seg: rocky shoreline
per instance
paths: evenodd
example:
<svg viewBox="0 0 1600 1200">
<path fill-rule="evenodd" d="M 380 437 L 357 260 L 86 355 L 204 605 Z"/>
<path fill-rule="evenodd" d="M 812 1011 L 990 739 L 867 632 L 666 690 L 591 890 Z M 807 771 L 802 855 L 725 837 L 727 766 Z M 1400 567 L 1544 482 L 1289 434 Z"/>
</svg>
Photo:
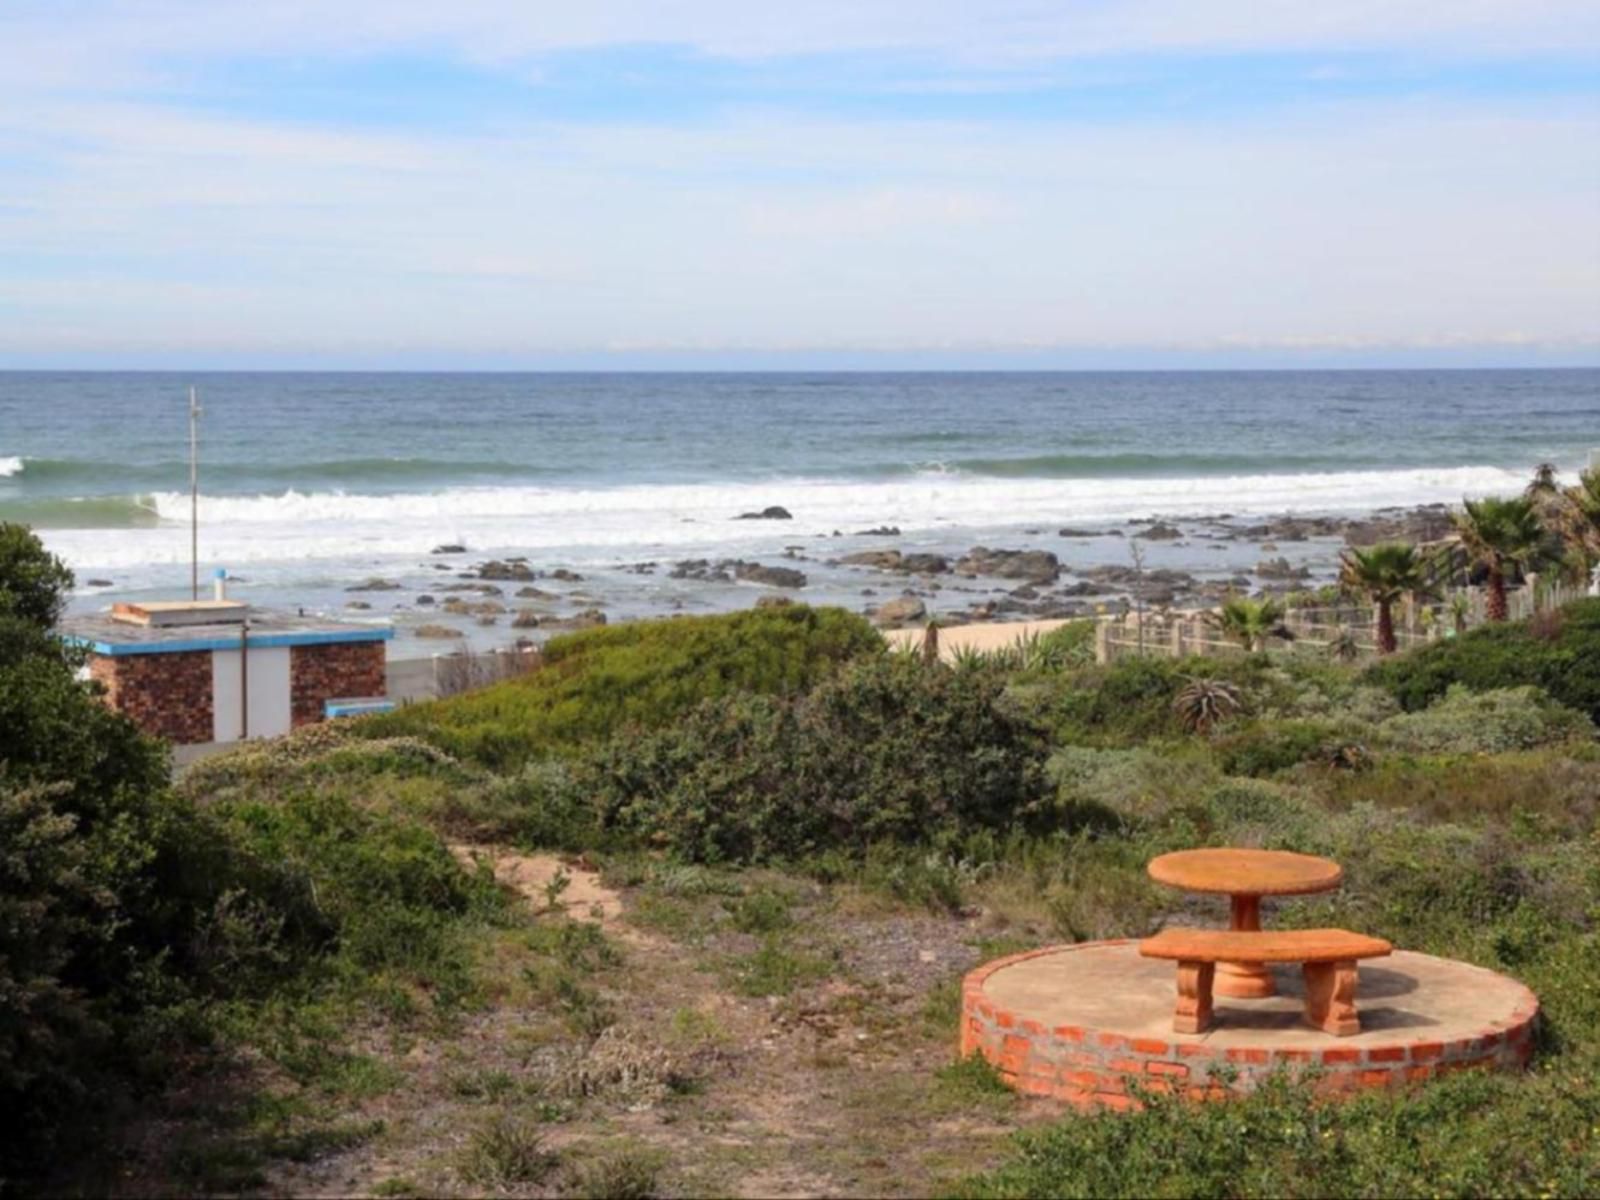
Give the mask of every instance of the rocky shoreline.
<svg viewBox="0 0 1600 1200">
<path fill-rule="evenodd" d="M 434 582 L 377 576 L 347 587 L 350 614 L 380 612 L 396 623 L 399 635 L 391 656 L 414 657 L 456 644 L 505 644 L 625 619 L 734 608 L 783 599 L 853 607 L 885 629 L 920 623 L 933 615 L 961 623 L 1072 618 L 1133 604 L 1187 608 L 1211 606 L 1229 594 L 1285 593 L 1316 588 L 1334 579 L 1341 549 L 1395 539 L 1426 543 L 1448 536 L 1451 523 L 1446 505 L 1379 510 L 1365 516 L 1284 516 L 1246 519 L 1226 514 L 1178 518 L 1153 516 L 1115 525 L 1020 530 L 1006 536 L 1012 544 L 979 544 L 960 549 L 929 549 L 929 537 L 904 537 L 892 526 L 816 535 L 808 542 L 789 542 L 762 556 L 620 562 L 603 569 L 535 566 L 525 557 L 480 558 L 463 544 L 440 545 L 418 570 L 433 573 Z M 868 538 L 877 544 L 828 553 L 830 541 Z M 368 593 L 393 599 L 380 610 Z M 432 644 L 408 652 L 407 641 Z"/>
</svg>

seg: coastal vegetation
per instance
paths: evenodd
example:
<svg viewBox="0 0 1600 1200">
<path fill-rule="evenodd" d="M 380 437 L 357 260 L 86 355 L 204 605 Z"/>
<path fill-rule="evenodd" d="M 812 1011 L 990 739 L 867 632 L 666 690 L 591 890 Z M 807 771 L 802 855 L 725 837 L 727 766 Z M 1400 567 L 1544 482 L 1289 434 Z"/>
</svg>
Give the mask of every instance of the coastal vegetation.
<svg viewBox="0 0 1600 1200">
<path fill-rule="evenodd" d="M 1247 621 L 1250 654 L 1092 662 L 1092 625 L 1080 622 L 1008 652 L 945 663 L 893 652 L 856 616 L 793 605 L 600 629 L 553 640 L 533 672 L 459 696 L 242 747 L 171 775 L 164 751 L 100 705 L 48 628 L 67 578 L 25 533 L 0 529 L 0 818 L 5 834 L 0 917 L 0 1090 L 16 1123 L 0 1168 L 18 1189 L 91 1192 L 688 1195 L 737 1191 L 922 1195 L 1587 1195 L 1600 1188 L 1600 869 L 1600 599 L 1467 632 L 1363 667 L 1260 634 L 1281 612 Z M 1341 891 L 1276 906 L 1283 927 L 1346 926 L 1515 975 L 1540 994 L 1544 1014 L 1535 1066 L 1526 1077 L 1453 1076 L 1404 1093 L 1330 1105 L 1287 1078 L 1237 1104 L 1194 1106 L 1151 1095 L 1142 1113 L 1066 1116 L 1015 1098 L 979 1063 L 953 1062 L 960 975 L 982 960 L 1028 945 L 1146 933 L 1180 909 L 1206 920 L 1218 912 L 1155 887 L 1143 867 L 1156 853 L 1199 844 L 1261 845 L 1330 856 L 1346 868 Z"/>
</svg>

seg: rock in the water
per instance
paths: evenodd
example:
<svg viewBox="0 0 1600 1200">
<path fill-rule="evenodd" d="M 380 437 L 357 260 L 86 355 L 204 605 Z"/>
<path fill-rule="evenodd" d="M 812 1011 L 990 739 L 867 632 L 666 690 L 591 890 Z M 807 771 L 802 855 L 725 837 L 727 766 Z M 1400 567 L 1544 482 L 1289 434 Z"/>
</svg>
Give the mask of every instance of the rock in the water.
<svg viewBox="0 0 1600 1200">
<path fill-rule="evenodd" d="M 1059 577 L 1060 565 L 1057 556 L 1051 552 L 1039 550 L 993 550 L 979 545 L 955 564 L 956 573 L 1010 579 L 1022 579 L 1034 583 L 1052 583 Z"/>
<path fill-rule="evenodd" d="M 533 609 L 523 608 L 517 611 L 511 622 L 512 627 L 518 629 L 539 627 L 541 620 L 541 615 Z"/>
<path fill-rule="evenodd" d="M 1296 567 L 1290 564 L 1286 558 L 1280 557 L 1274 559 L 1259 561 L 1254 571 L 1261 579 L 1282 580 L 1302 580 L 1311 577 L 1311 568 L 1304 566 Z"/>
<path fill-rule="evenodd" d="M 488 600 L 477 602 L 470 602 L 457 597 L 449 597 L 442 605 L 443 611 L 458 615 L 491 616 L 506 612 L 505 606 L 496 601 Z"/>
<path fill-rule="evenodd" d="M 559 568 L 551 573 L 550 577 L 555 580 L 565 582 L 581 582 L 585 579 L 582 575 L 565 568 Z"/>
<path fill-rule="evenodd" d="M 1157 521 L 1146 529 L 1132 535 L 1134 538 L 1148 540 L 1176 540 L 1182 536 L 1181 530 L 1172 525 Z"/>
<path fill-rule="evenodd" d="M 900 527 L 889 526 L 885 525 L 870 529 L 858 531 L 856 536 L 900 536 L 901 532 Z"/>
<path fill-rule="evenodd" d="M 704 559 L 682 560 L 674 564 L 669 574 L 669 578 L 692 580 L 702 582 L 731 582 L 732 577 L 727 570 Z"/>
<path fill-rule="evenodd" d="M 887 601 L 878 607 L 872 615 L 873 622 L 881 627 L 891 627 L 922 619 L 926 616 L 926 607 L 922 600 L 914 596 L 904 596 Z"/>
<path fill-rule="evenodd" d="M 515 562 L 492 560 L 478 568 L 478 577 L 485 580 L 498 580 L 522 582 L 530 581 L 536 578 L 535 572 L 524 562 Z"/>
<path fill-rule="evenodd" d="M 376 577 L 372 577 L 362 583 L 345 588 L 346 592 L 366 592 L 400 590 L 401 584 L 392 580 Z"/>
<path fill-rule="evenodd" d="M 455 543 L 446 543 L 434 547 L 430 553 L 435 555 L 456 554 L 467 553 L 467 547 L 461 544 Z"/>
<path fill-rule="evenodd" d="M 790 597 L 779 594 L 768 594 L 759 596 L 755 602 L 755 608 L 778 608 L 791 606 L 794 602 Z"/>
<path fill-rule="evenodd" d="M 371 603 L 363 600 L 350 600 L 345 603 L 345 608 L 351 610 L 370 610 L 372 607 Z"/>
<path fill-rule="evenodd" d="M 423 624 L 413 630 L 414 637 L 432 639 L 458 639 L 464 636 L 461 631 L 452 627 L 436 624 Z"/>
<path fill-rule="evenodd" d="M 113 581 L 108 579 L 94 578 L 84 581 L 84 586 L 93 587 L 108 587 L 113 586 Z"/>
<path fill-rule="evenodd" d="M 758 512 L 748 512 L 740 514 L 736 519 L 743 520 L 792 520 L 792 515 L 785 507 L 774 505 L 765 508 Z"/>
<path fill-rule="evenodd" d="M 792 568 L 766 566 L 758 563 L 744 562 L 733 563 L 735 577 L 740 580 L 781 588 L 801 588 L 806 585 L 807 577 L 803 572 Z"/>
<path fill-rule="evenodd" d="M 842 556 L 838 561 L 841 565 L 864 566 L 882 570 L 901 570 L 902 554 L 897 550 L 867 550 Z"/>
<path fill-rule="evenodd" d="M 1087 538 L 1101 536 L 1100 532 L 1069 527 L 1064 527 L 1058 530 L 1058 536 L 1070 538 Z"/>
<path fill-rule="evenodd" d="M 415 604 L 420 607 L 432 606 L 436 604 L 436 598 L 430 594 L 424 593 L 418 595 L 415 600 Z"/>
<path fill-rule="evenodd" d="M 858 552 L 843 556 L 838 560 L 841 565 L 866 566 L 880 570 L 895 571 L 910 574 L 935 574 L 947 572 L 950 568 L 949 560 L 942 555 L 927 553 L 903 554 L 897 550 L 874 550 Z"/>
<path fill-rule="evenodd" d="M 559 599 L 559 595 L 531 586 L 527 586 L 517 590 L 515 594 L 516 598 L 525 599 L 554 600 Z"/>
<path fill-rule="evenodd" d="M 589 609 L 566 618 L 551 618 L 541 619 L 540 627 L 545 629 L 576 630 L 591 628 L 608 624 L 606 614 L 595 609 Z"/>
</svg>

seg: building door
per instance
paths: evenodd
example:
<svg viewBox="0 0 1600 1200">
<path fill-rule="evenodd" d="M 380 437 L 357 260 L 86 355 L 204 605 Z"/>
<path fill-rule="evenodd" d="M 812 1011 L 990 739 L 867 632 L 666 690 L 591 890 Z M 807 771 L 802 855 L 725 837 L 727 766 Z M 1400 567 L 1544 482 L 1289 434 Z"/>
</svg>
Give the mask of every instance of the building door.
<svg viewBox="0 0 1600 1200">
<path fill-rule="evenodd" d="M 239 650 L 217 650 L 212 653 L 214 740 L 221 742 L 238 741 L 244 734 L 244 721 L 248 719 L 248 737 L 271 737 L 289 733 L 291 726 L 290 651 L 289 647 L 265 647 L 248 649 L 247 672 L 242 672 Z M 248 676 L 248 714 L 241 693 L 241 674 Z"/>
</svg>

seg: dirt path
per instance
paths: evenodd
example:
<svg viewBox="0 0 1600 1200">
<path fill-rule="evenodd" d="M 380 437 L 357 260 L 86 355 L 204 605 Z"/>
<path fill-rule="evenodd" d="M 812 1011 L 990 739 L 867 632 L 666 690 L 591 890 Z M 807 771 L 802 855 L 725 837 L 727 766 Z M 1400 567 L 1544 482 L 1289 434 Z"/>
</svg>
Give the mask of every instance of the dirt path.
<svg viewBox="0 0 1600 1200">
<path fill-rule="evenodd" d="M 161 1154 L 195 1125 L 217 1139 L 206 1152 L 227 1166 L 228 1130 L 204 1125 L 204 1112 L 160 1124 L 146 1151 L 151 1157 L 124 1185 L 163 1192 L 252 1190 L 299 1195 L 528 1195 L 918 1196 L 998 1158 L 1012 1129 L 1050 1112 L 950 1081 L 957 980 L 980 956 L 968 921 L 901 911 L 770 872 L 720 876 L 644 864 L 620 882 L 578 860 L 458 843 L 450 848 L 464 863 L 486 862 L 498 880 L 524 898 L 534 919 L 482 948 L 491 978 L 485 1002 L 447 1030 L 420 1034 L 378 1025 L 353 1041 L 369 1082 L 316 1098 L 309 1143 L 273 1142 L 257 1169 L 242 1173 L 185 1167 L 178 1177 Z M 268 1074 L 240 1081 L 256 1092 L 274 1088 Z"/>
</svg>

